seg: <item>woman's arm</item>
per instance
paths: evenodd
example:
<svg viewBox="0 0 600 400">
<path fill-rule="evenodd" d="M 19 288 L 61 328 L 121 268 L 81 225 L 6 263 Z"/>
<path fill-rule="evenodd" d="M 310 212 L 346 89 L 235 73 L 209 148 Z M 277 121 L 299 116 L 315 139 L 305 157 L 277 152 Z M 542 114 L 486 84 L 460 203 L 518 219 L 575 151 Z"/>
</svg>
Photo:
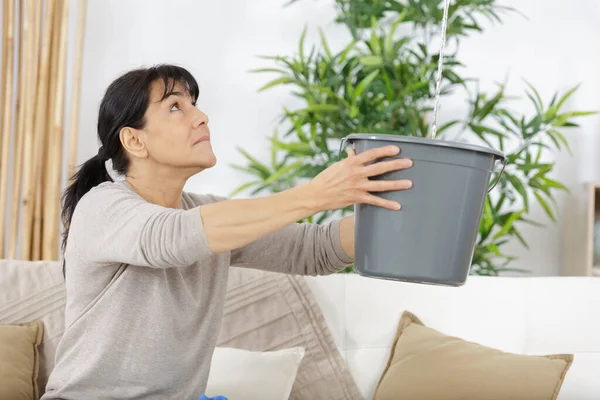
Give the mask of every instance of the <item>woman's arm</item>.
<svg viewBox="0 0 600 400">
<path fill-rule="evenodd" d="M 352 263 L 352 259 L 344 249 L 341 239 L 347 235 L 341 231 L 349 226 L 346 222 L 352 218 L 341 220 L 335 220 L 325 224 L 293 223 L 246 246 L 231 252 L 231 265 L 296 275 L 325 275 L 337 272 Z"/>
<path fill-rule="evenodd" d="M 315 200 L 316 198 L 309 185 L 304 185 L 266 197 L 251 199 L 240 199 L 228 200 L 207 204 L 200 207 L 200 212 L 211 252 L 218 253 L 229 251 L 243 247 L 263 237 L 297 221 L 308 217 L 319 211 Z"/>
<path fill-rule="evenodd" d="M 341 246 L 344 251 L 347 255 L 353 259 L 355 258 L 355 227 L 354 216 L 348 216 L 343 218 L 340 222 L 340 238 Z"/>
<path fill-rule="evenodd" d="M 320 211 L 337 209 L 361 202 L 392 209 L 396 209 L 397 203 L 375 196 L 369 192 L 406 189 L 410 183 L 406 181 L 370 181 L 369 177 L 409 166 L 406 160 L 400 159 L 363 166 L 365 163 L 398 153 L 393 147 L 385 147 L 368 151 L 357 156 L 353 156 L 332 165 L 307 184 L 273 195 L 255 199 L 229 200 L 207 204 L 188 210 L 169 209 L 145 201 L 135 194 L 118 185 L 110 184 L 96 188 L 82 198 L 76 209 L 71 222 L 67 251 L 75 251 L 82 260 L 92 263 L 122 263 L 160 268 L 187 266 L 220 253 L 238 249 Z"/>
</svg>

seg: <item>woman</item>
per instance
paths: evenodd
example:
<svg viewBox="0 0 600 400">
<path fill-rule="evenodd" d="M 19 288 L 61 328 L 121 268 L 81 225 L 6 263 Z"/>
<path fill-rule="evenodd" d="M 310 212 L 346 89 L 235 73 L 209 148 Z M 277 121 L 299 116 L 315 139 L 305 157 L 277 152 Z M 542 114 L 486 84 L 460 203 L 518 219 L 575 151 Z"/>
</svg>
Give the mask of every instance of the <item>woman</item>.
<svg viewBox="0 0 600 400">
<path fill-rule="evenodd" d="M 350 150 L 348 158 L 329 167 L 308 183 L 274 195 L 253 199 L 229 200 L 218 196 L 193 194 L 182 191 L 188 178 L 216 164 L 216 158 L 211 147 L 207 116 L 197 108 L 198 85 L 189 72 L 176 66 L 162 65 L 128 72 L 109 85 L 99 109 L 98 133 L 101 144 L 98 154 L 82 165 L 63 196 L 63 221 L 66 227 L 63 242 L 67 296 L 65 331 L 57 350 L 55 368 L 50 377 L 43 399 L 196 399 L 203 394 L 222 315 L 229 266 L 234 265 L 292 274 L 321 275 L 334 273 L 351 263 L 354 251 L 354 225 L 351 216 L 324 225 L 298 224 L 294 222 L 322 211 L 343 208 L 359 202 L 397 210 L 400 205 L 369 193 L 410 188 L 410 181 L 370 181 L 368 177 L 409 167 L 412 161 L 403 159 L 366 165 L 376 159 L 397 154 L 400 150 L 394 147 L 377 149 L 357 155 Z M 114 183 L 104 165 L 110 159 L 113 169 L 126 178 Z"/>
</svg>

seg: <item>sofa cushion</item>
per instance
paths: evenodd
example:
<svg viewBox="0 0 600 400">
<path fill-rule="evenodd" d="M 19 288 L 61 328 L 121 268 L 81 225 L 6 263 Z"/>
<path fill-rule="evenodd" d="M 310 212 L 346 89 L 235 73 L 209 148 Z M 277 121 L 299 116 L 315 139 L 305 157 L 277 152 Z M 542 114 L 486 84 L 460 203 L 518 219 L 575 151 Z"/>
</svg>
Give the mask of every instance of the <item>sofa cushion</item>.
<svg viewBox="0 0 600 400">
<path fill-rule="evenodd" d="M 405 310 L 410 310 L 418 315 L 425 323 L 434 328 L 456 336 L 505 351 L 524 352 L 526 340 L 524 328 L 526 324 L 525 280 L 517 278 L 483 277 L 470 277 L 464 286 L 456 287 L 417 284 L 361 277 L 357 275 L 346 275 L 345 309 L 347 317 L 346 326 L 347 332 L 346 349 L 389 347 L 394 339 L 399 318 Z"/>
<path fill-rule="evenodd" d="M 0 399 L 23 400 L 36 400 L 40 397 L 37 382 L 39 364 L 39 355 L 38 348 L 43 338 L 43 324 L 39 321 L 34 321 L 30 323 L 7 325 L 0 325 L 0 374 L 2 381 L 0 388 Z"/>
<path fill-rule="evenodd" d="M 226 396 L 227 400 L 288 400 L 297 375 L 297 372 L 305 353 L 305 349 L 300 347 L 290 348 L 275 351 L 257 352 L 233 348 L 217 347 L 212 358 L 210 374 L 205 392 L 209 397 Z"/>
<path fill-rule="evenodd" d="M 597 400 L 600 396 L 600 379 L 598 379 L 598 372 L 600 369 L 600 353 L 588 352 L 574 353 L 574 361 L 567 374 L 561 389 L 557 400 Z"/>
<path fill-rule="evenodd" d="M 50 373 L 53 368 L 56 348 L 64 330 L 64 315 L 66 299 L 66 295 L 61 262 L 36 261 L 0 260 L 0 314 L 0 324 L 13 324 L 38 320 L 42 322 L 44 329 L 42 344 L 38 347 L 40 354 L 38 384 L 41 393 L 43 393 Z"/>
<path fill-rule="evenodd" d="M 398 329 L 386 367 L 376 389 L 374 400 L 396 399 L 400 393 L 404 397 L 424 400 L 465 399 L 477 398 L 486 399 L 524 399 L 556 400 L 567 372 L 573 361 L 573 355 L 562 354 L 542 356 L 537 356 L 509 353 L 455 337 L 449 336 L 427 327 L 412 313 L 404 311 Z"/>
<path fill-rule="evenodd" d="M 253 351 L 268 351 L 296 347 L 306 348 L 306 353 L 300 366 L 290 399 L 339 400 L 363 399 L 338 349 L 312 293 L 303 277 L 280 274 L 244 268 L 232 267 L 230 271 L 224 314 L 217 346 L 237 348 Z"/>
<path fill-rule="evenodd" d="M 527 352 L 536 353 L 552 353 L 559 352 L 564 353 L 595 352 L 600 353 L 600 318 L 598 318 L 598 304 L 600 304 L 600 279 L 593 277 L 539 277 L 528 281 L 527 296 Z"/>
</svg>

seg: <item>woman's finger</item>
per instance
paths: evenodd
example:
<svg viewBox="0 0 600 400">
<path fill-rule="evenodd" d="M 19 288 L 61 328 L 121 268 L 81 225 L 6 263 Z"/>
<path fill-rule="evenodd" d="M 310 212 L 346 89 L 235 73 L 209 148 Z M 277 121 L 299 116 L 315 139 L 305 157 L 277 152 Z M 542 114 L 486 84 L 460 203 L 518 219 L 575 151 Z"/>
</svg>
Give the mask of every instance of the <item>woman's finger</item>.
<svg viewBox="0 0 600 400">
<path fill-rule="evenodd" d="M 376 192 L 395 191 L 404 190 L 408 189 L 412 187 L 412 181 L 405 179 L 403 180 L 394 180 L 390 181 L 380 180 L 368 180 L 362 187 L 363 190 L 370 192 Z"/>
<path fill-rule="evenodd" d="M 356 155 L 356 153 L 354 149 L 350 147 L 349 147 L 347 148 L 346 149 L 347 155 L 350 157 L 352 157 Z"/>
<path fill-rule="evenodd" d="M 390 161 L 384 161 L 375 163 L 362 168 L 362 175 L 365 177 L 369 177 L 381 175 L 385 173 L 400 170 L 406 169 L 412 167 L 413 163 L 411 159 L 397 159 Z"/>
<path fill-rule="evenodd" d="M 400 203 L 390 200 L 385 199 L 378 196 L 373 195 L 367 192 L 362 199 L 362 203 L 384 208 L 391 210 L 399 210 L 401 207 Z"/>
<path fill-rule="evenodd" d="M 386 146 L 375 148 L 365 151 L 361 153 L 355 157 L 355 161 L 361 164 L 365 164 L 378 159 L 397 155 L 400 151 L 400 147 L 393 145 L 389 145 L 391 146 Z"/>
</svg>

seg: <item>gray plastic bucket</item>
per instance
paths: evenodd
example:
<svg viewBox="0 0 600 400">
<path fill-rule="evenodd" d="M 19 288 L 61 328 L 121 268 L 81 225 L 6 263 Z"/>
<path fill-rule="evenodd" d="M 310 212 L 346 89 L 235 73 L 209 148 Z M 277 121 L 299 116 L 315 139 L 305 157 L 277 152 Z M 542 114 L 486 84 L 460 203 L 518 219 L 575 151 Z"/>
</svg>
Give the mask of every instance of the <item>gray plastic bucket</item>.
<svg viewBox="0 0 600 400">
<path fill-rule="evenodd" d="M 388 173 L 371 179 L 380 180 L 411 179 L 414 186 L 409 190 L 374 193 L 376 195 L 402 203 L 402 210 L 395 211 L 365 204 L 355 204 L 355 270 L 361 275 L 371 277 L 417 283 L 452 286 L 460 286 L 465 283 L 469 274 L 486 196 L 489 191 L 490 179 L 497 161 L 502 161 L 502 173 L 507 159 L 500 151 L 479 146 L 434 139 L 384 134 L 352 134 L 343 139 L 341 146 L 351 145 L 358 154 L 370 149 L 392 144 L 400 147 L 401 151 L 398 156 L 389 158 L 411 158 L 414 166 L 405 170 Z"/>
</svg>

